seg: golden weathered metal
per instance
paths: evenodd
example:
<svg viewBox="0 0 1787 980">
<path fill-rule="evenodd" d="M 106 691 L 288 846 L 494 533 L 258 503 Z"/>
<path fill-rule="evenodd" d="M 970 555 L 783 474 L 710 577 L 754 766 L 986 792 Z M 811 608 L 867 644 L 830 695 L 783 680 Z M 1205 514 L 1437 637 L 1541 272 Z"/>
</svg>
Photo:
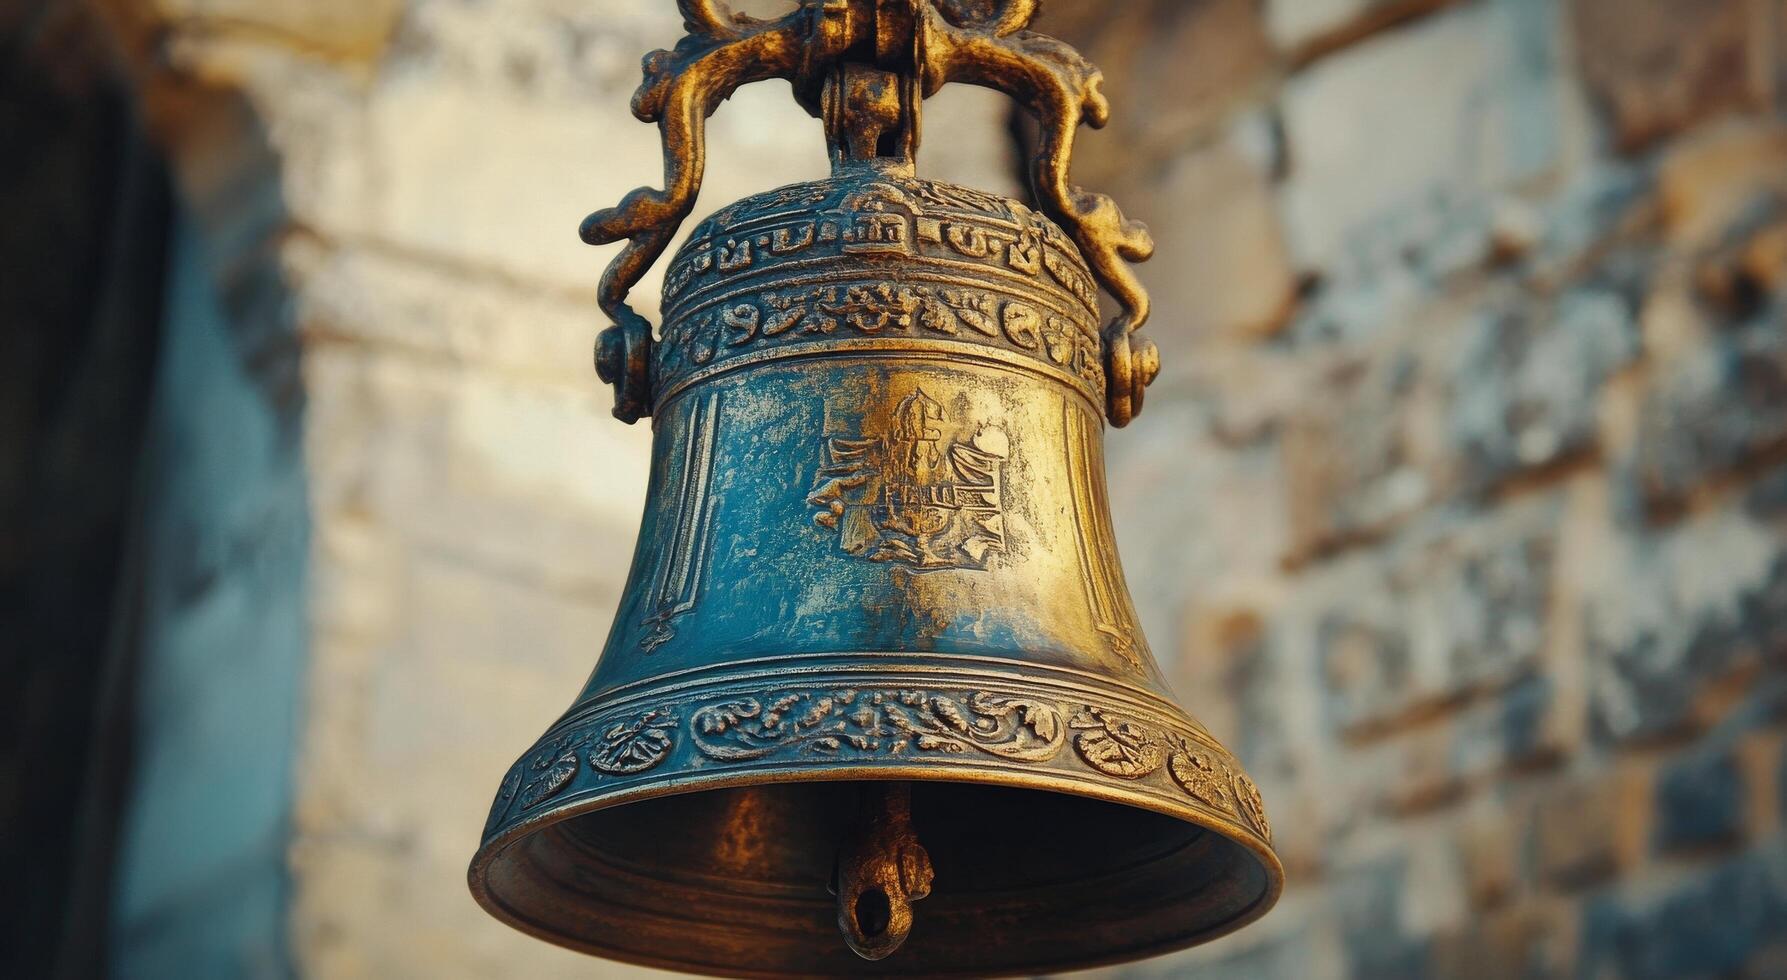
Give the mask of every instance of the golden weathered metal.
<svg viewBox="0 0 1787 980">
<path fill-rule="evenodd" d="M 1063 43 L 1026 31 L 1035 0 L 805 0 L 788 17 L 766 21 L 734 16 L 718 0 L 680 0 L 690 33 L 673 51 L 648 55 L 634 112 L 663 127 L 667 189 L 642 189 L 584 222 L 586 241 L 629 241 L 604 278 L 601 301 L 615 321 L 598 343 L 598 370 L 616 389 L 616 416 L 655 418 L 653 465 L 639 547 L 608 642 L 582 694 L 504 778 L 469 875 L 474 896 L 498 918 L 555 943 L 657 967 L 730 975 L 980 975 L 1046 972 L 1146 956 L 1213 938 L 1265 914 L 1283 885 L 1258 791 L 1233 757 L 1173 702 L 1139 628 L 1116 555 L 1103 472 L 1102 423 L 1127 424 L 1159 366 L 1152 344 L 1136 336 L 1149 307 L 1130 267 L 1153 249 L 1145 227 L 1067 180 L 1074 130 L 1106 119 L 1098 72 Z M 668 268 L 658 336 L 625 298 L 682 225 L 701 183 L 703 121 L 739 84 L 787 77 L 802 104 L 825 121 L 834 174 L 742 200 L 701 223 Z M 1037 115 L 1043 134 L 1030 170 L 1041 213 L 1004 198 L 915 176 L 922 99 L 950 80 L 1006 90 Z M 1122 312 L 1100 327 L 1098 287 L 1115 297 Z"/>
</svg>

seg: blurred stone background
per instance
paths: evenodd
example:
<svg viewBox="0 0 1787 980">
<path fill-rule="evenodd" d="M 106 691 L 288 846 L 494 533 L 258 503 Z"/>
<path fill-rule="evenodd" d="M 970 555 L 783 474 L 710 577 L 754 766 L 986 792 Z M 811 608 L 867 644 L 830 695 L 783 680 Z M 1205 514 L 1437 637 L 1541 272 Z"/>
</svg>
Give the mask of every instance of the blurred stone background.
<svg viewBox="0 0 1787 980">
<path fill-rule="evenodd" d="M 1787 973 L 1787 535 L 1787 1 L 1759 0 L 1052 0 L 1039 28 L 1074 41 L 1105 69 L 1116 118 L 1082 140 L 1075 177 L 1153 224 L 1160 249 L 1146 268 L 1167 368 L 1139 422 L 1110 439 L 1115 520 L 1146 629 L 1186 704 L 1238 753 L 1262 785 L 1292 886 L 1272 916 L 1217 944 L 1106 975 L 1287 978 L 1780 976 Z M 634 542 L 650 432 L 614 422 L 589 364 L 603 251 L 577 242 L 577 220 L 660 175 L 657 133 L 627 112 L 641 54 L 681 34 L 670 0 L 0 0 L 4 51 L 0 541 L 8 736 L 0 751 L 0 856 L 14 896 L 5 945 L 13 976 L 432 978 L 642 976 L 523 938 L 476 909 L 462 879 L 499 774 L 573 695 L 599 651 Z M 825 170 L 820 130 L 775 82 L 743 91 L 715 115 L 702 210 Z M 951 89 L 928 105 L 923 173 L 1017 195 L 1024 130 L 997 96 Z"/>
</svg>

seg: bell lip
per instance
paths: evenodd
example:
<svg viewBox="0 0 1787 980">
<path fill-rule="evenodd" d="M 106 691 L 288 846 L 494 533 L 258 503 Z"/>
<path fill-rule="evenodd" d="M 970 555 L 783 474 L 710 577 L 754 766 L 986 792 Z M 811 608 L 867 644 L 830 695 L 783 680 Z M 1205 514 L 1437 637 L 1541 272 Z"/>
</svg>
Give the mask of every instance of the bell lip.
<svg viewBox="0 0 1787 980">
<path fill-rule="evenodd" d="M 1287 883 L 1283 865 L 1270 844 L 1251 833 L 1187 807 L 1175 807 L 1145 795 L 1091 780 L 1039 772 L 1021 776 L 1001 769 L 959 763 L 942 772 L 936 766 L 876 765 L 806 771 L 783 771 L 766 780 L 759 771 L 716 773 L 618 790 L 611 794 L 574 801 L 516 823 L 480 845 L 468 867 L 467 880 L 473 899 L 491 916 L 522 933 L 570 950 L 622 963 L 696 975 L 758 978 L 787 976 L 783 972 L 743 970 L 718 972 L 705 965 L 646 955 L 585 942 L 538 925 L 512 911 L 488 889 L 488 870 L 503 853 L 532 835 L 561 822 L 621 805 L 741 786 L 762 786 L 822 782 L 894 781 L 907 780 L 1048 790 L 1153 812 L 1197 826 L 1249 851 L 1265 872 L 1265 890 L 1257 900 L 1226 921 L 1202 931 L 1111 954 L 1054 963 L 1017 964 L 1009 970 L 927 971 L 925 977 L 1006 977 L 1089 969 L 1138 961 L 1208 943 L 1258 921 L 1277 904 Z"/>
</svg>

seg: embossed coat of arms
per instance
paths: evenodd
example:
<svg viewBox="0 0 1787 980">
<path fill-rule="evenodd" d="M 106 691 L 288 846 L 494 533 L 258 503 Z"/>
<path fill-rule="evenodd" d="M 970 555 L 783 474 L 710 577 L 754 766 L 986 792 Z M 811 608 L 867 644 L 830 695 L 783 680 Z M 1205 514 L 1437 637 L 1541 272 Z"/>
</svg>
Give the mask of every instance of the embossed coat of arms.
<svg viewBox="0 0 1787 980">
<path fill-rule="evenodd" d="M 922 570 L 987 568 L 992 558 L 1006 551 L 1004 516 L 1004 466 L 1010 454 L 1009 436 L 998 427 L 951 425 L 942 406 L 919 388 L 898 404 L 885 433 L 856 437 L 830 436 L 823 443 L 824 458 L 807 502 L 820 510 L 814 517 L 816 526 L 836 532 L 843 552 L 877 562 L 891 562 Z"/>
</svg>

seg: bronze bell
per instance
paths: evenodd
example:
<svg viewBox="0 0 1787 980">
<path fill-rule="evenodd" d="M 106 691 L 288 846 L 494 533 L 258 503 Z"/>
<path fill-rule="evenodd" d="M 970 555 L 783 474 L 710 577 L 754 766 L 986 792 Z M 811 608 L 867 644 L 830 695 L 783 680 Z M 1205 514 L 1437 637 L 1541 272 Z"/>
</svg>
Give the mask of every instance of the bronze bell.
<svg viewBox="0 0 1787 980">
<path fill-rule="evenodd" d="M 776 21 L 735 16 L 716 0 L 680 0 L 689 37 L 648 57 L 634 112 L 663 128 L 668 189 L 643 189 L 583 224 L 590 243 L 630 240 L 603 280 L 603 305 L 615 320 L 598 345 L 600 375 L 615 386 L 620 419 L 655 418 L 649 497 L 628 584 L 599 663 L 575 703 L 505 775 L 468 878 L 476 899 L 496 917 L 553 943 L 655 967 L 720 975 L 987 975 L 1055 971 L 1141 957 L 1209 940 L 1264 915 L 1283 887 L 1259 793 L 1233 757 L 1172 701 L 1139 627 L 1116 555 L 1103 469 L 1102 423 L 1127 424 L 1158 368 L 1153 346 L 1137 337 L 1148 303 L 1128 265 L 1153 251 L 1146 228 L 1066 179 L 1075 129 L 1106 121 L 1099 72 L 1063 43 L 1026 31 L 1036 0 L 809 0 Z M 825 121 L 834 174 L 737 202 L 702 224 L 668 267 L 659 337 L 624 300 L 688 215 L 703 173 L 703 121 L 739 84 L 789 78 L 801 103 Z M 953 80 L 1006 90 L 1040 121 L 1032 178 L 1041 208 L 914 176 L 921 99 Z M 1097 311 L 1101 284 L 1123 308 L 1101 331 Z"/>
</svg>

